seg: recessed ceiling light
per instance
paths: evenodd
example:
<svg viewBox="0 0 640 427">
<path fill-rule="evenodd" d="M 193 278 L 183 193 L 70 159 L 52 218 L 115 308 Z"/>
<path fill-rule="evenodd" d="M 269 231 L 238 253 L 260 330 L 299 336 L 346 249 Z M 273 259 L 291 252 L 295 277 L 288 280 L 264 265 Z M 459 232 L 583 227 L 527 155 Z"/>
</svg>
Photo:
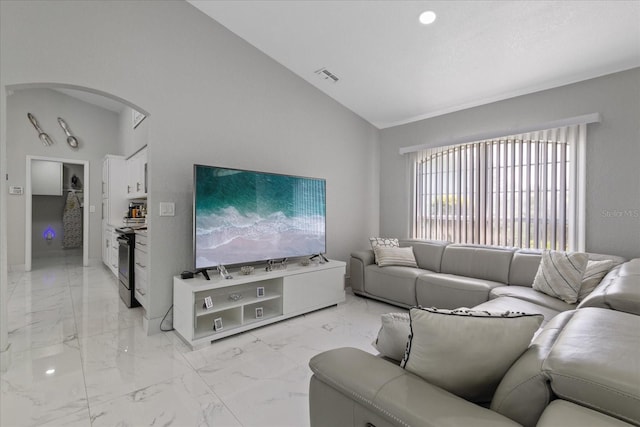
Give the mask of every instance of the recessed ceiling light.
<svg viewBox="0 0 640 427">
<path fill-rule="evenodd" d="M 51 375 L 55 373 L 55 369 L 51 368 L 53 369 L 49 369 L 45 372 L 47 375 Z"/>
<path fill-rule="evenodd" d="M 426 11 L 422 13 L 421 13 L 419 17 L 420 24 L 427 25 L 431 24 L 436 20 L 436 16 L 435 12 L 431 11 Z"/>
</svg>

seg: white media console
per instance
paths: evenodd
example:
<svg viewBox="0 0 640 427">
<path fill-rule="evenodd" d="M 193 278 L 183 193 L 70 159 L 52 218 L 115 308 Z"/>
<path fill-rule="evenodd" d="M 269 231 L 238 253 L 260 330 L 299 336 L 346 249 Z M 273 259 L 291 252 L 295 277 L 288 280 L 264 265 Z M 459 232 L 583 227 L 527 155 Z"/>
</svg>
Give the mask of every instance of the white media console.
<svg viewBox="0 0 640 427">
<path fill-rule="evenodd" d="M 316 310 L 334 305 L 345 300 L 344 281 L 346 262 L 331 260 L 327 263 L 306 265 L 289 264 L 286 269 L 277 269 L 270 271 L 257 268 L 249 275 L 242 275 L 240 271 L 230 271 L 232 279 L 225 279 L 212 270 L 209 274 L 212 280 L 207 280 L 199 275 L 191 279 L 185 279 L 175 276 L 173 295 L 174 302 L 173 325 L 175 330 L 192 349 L 225 337 Z"/>
</svg>

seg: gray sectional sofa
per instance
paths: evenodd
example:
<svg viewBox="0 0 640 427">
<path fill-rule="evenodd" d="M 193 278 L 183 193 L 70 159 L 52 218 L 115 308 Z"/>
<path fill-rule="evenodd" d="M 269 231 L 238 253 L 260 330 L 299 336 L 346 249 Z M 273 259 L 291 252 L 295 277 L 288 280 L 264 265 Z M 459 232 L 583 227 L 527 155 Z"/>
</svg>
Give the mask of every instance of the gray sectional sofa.
<svg viewBox="0 0 640 427">
<path fill-rule="evenodd" d="M 531 287 L 540 262 L 540 252 L 483 246 L 449 244 L 445 242 L 404 240 L 400 245 L 413 247 L 419 268 L 392 266 L 381 268 L 374 264 L 372 251 L 353 252 L 351 260 L 351 283 L 354 293 L 405 307 L 420 305 L 447 308 L 467 307 L 495 312 L 508 310 L 542 314 L 546 320 L 527 349 L 511 366 L 500 382 L 490 402 L 477 404 L 463 399 L 400 367 L 397 362 L 352 348 L 339 348 L 319 354 L 309 362 L 313 373 L 310 384 L 310 417 L 312 426 L 535 426 L 640 426 L 640 258 L 629 261 L 613 256 L 590 254 L 590 260 L 612 259 L 614 266 L 591 293 L 576 304 L 570 304 L 535 290 Z M 473 351 L 473 343 L 468 343 L 469 351 Z M 496 351 L 500 351 L 500 343 L 496 342 Z"/>
<path fill-rule="evenodd" d="M 400 240 L 400 246 L 413 248 L 418 267 L 392 266 L 380 268 L 375 264 L 373 250 L 352 252 L 350 261 L 351 287 L 355 294 L 372 298 L 406 308 L 417 306 L 453 309 L 460 307 L 476 308 L 482 304 L 481 308 L 488 311 L 505 310 L 540 313 L 544 315 L 546 323 L 559 313 L 577 308 L 578 304 L 568 304 L 561 300 L 534 290 L 532 286 L 541 258 L 541 251 L 479 245 L 453 244 L 444 241 Z M 616 275 L 625 259 L 614 255 L 589 254 L 589 260 L 600 260 L 609 259 L 613 261 L 613 267 L 607 282 Z M 599 298 L 589 298 L 579 304 L 583 306 L 606 306 L 603 295 Z"/>
</svg>

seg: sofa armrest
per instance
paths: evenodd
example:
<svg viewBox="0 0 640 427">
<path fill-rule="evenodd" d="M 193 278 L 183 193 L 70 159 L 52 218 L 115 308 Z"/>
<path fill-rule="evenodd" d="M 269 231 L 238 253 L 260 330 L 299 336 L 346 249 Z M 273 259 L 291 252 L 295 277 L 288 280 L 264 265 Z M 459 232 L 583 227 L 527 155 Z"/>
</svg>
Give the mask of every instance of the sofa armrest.
<svg viewBox="0 0 640 427">
<path fill-rule="evenodd" d="M 578 307 L 580 309 L 587 307 L 605 308 L 628 313 L 636 315 L 640 315 L 640 257 L 615 267 L 607 274 L 593 291 L 582 300 Z"/>
<path fill-rule="evenodd" d="M 467 401 L 429 383 L 424 380 L 385 360 L 355 348 L 338 348 L 317 355 L 311 359 L 310 366 L 314 374 L 312 382 L 319 381 L 342 395 L 346 401 L 353 404 L 355 408 L 362 408 L 374 420 L 384 420 L 383 425 L 425 427 L 472 425 L 477 426 L 520 426 L 515 422 L 492 411 Z M 312 426 L 328 425 L 322 418 L 327 412 L 331 412 L 330 408 L 321 407 L 324 396 L 316 395 L 311 387 L 310 394 L 310 407 Z M 366 421 L 376 425 L 381 425 L 373 421 Z"/>
<path fill-rule="evenodd" d="M 375 263 L 375 259 L 373 250 L 364 250 L 360 251 L 355 251 L 351 253 L 351 257 L 360 260 L 363 264 L 365 266 Z"/>
<path fill-rule="evenodd" d="M 364 268 L 375 263 L 375 259 L 373 250 L 364 250 L 362 251 L 356 251 L 351 253 L 350 266 L 350 284 L 353 291 L 362 293 L 365 291 L 364 286 Z"/>
</svg>

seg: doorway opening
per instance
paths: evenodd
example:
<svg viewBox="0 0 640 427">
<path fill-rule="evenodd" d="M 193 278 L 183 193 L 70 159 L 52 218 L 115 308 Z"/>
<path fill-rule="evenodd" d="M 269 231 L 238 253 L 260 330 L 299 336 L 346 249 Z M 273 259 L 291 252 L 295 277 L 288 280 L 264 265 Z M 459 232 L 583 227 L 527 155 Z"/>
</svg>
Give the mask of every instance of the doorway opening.
<svg viewBox="0 0 640 427">
<path fill-rule="evenodd" d="M 26 213 L 25 230 L 25 271 L 32 271 L 34 257 L 43 256 L 82 255 L 82 266 L 89 266 L 89 216 L 84 201 L 90 200 L 89 169 L 89 161 L 27 155 L 26 162 L 25 209 Z"/>
</svg>

